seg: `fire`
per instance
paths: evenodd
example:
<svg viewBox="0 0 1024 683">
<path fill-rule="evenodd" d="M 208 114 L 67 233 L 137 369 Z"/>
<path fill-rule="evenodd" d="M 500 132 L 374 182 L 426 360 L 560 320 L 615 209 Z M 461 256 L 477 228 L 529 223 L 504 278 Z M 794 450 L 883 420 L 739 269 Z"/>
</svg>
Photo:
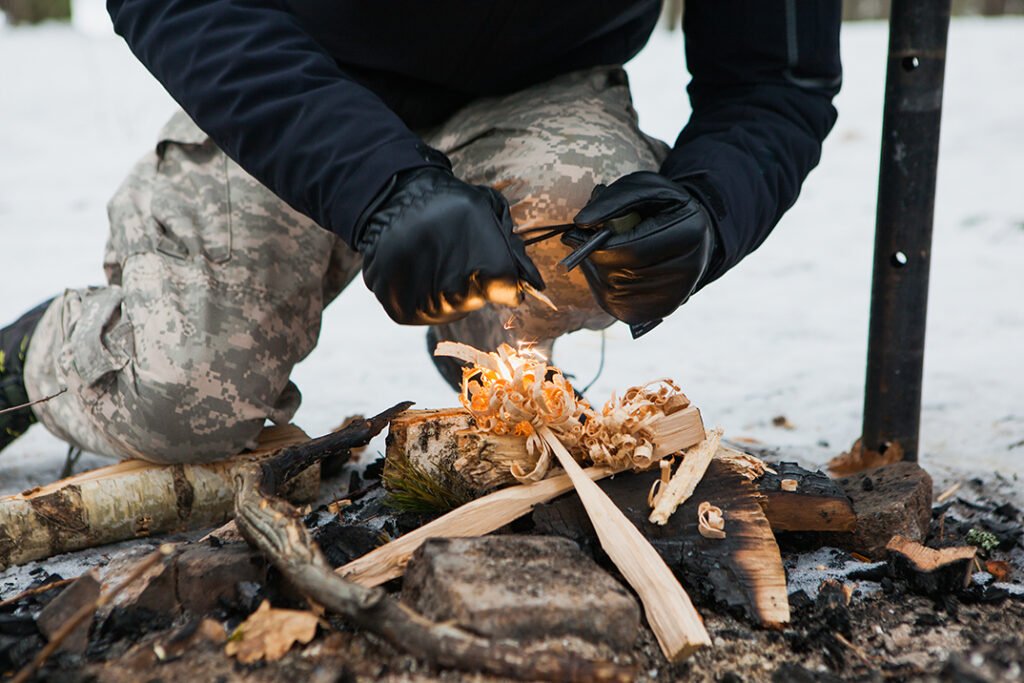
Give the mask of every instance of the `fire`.
<svg viewBox="0 0 1024 683">
<path fill-rule="evenodd" d="M 515 347 L 503 343 L 495 352 L 487 353 L 463 344 L 444 342 L 438 346 L 434 354 L 458 358 L 470 364 L 463 372 L 461 403 L 473 416 L 479 430 L 499 435 L 524 436 L 531 461 L 511 465 L 511 473 L 521 482 L 537 481 L 547 476 L 552 462 L 550 447 L 538 433 L 542 427 L 549 428 L 578 460 L 622 468 L 647 469 L 658 464 L 661 458 L 654 458 L 653 424 L 668 412 L 690 404 L 677 385 L 668 379 L 628 388 L 620 400 L 613 395 L 599 412 L 576 394 L 569 380 L 530 342 L 520 341 Z"/>
</svg>

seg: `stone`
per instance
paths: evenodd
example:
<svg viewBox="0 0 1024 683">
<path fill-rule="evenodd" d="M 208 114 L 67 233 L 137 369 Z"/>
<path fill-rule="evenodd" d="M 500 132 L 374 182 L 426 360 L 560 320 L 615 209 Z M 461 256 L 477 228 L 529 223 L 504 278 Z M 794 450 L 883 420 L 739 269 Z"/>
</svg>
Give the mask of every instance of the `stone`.
<svg viewBox="0 0 1024 683">
<path fill-rule="evenodd" d="M 89 604 L 95 604 L 102 588 L 95 571 L 90 571 L 80 577 L 64 589 L 41 611 L 36 620 L 36 624 L 40 631 L 48 640 L 52 640 L 57 631 L 78 611 Z M 93 621 L 91 617 L 86 619 L 67 636 L 58 649 L 60 651 L 78 654 L 84 653 L 88 645 L 89 632 Z"/>
<path fill-rule="evenodd" d="M 839 546 L 877 560 L 885 559 L 887 543 L 897 534 L 920 543 L 926 537 L 931 519 L 932 481 L 927 472 L 915 463 L 899 462 L 867 470 L 835 480 L 852 501 L 857 520 L 853 533 L 835 535 Z"/>
<path fill-rule="evenodd" d="M 131 614 L 163 617 L 169 619 L 179 612 L 175 584 L 175 574 L 172 563 L 156 563 L 129 585 L 118 592 L 107 606 L 101 610 L 101 618 L 105 621 L 111 613 L 118 612 L 120 617 Z M 102 570 L 102 579 L 105 585 L 117 587 L 134 568 L 141 559 L 138 557 L 116 558 Z"/>
<path fill-rule="evenodd" d="M 640 628 L 640 611 L 635 597 L 569 540 L 556 537 L 498 535 L 475 538 L 430 539 L 417 550 L 410 561 L 405 576 L 401 600 L 434 621 L 453 621 L 463 628 L 487 637 L 528 641 L 569 636 L 593 643 L 601 643 L 623 652 L 631 650 Z"/>
<path fill-rule="evenodd" d="M 218 547 L 202 543 L 186 548 L 176 560 L 176 593 L 181 609 L 196 615 L 203 615 L 223 606 L 239 602 L 239 582 L 264 583 L 267 569 L 265 561 L 245 543 L 224 544 Z"/>
</svg>

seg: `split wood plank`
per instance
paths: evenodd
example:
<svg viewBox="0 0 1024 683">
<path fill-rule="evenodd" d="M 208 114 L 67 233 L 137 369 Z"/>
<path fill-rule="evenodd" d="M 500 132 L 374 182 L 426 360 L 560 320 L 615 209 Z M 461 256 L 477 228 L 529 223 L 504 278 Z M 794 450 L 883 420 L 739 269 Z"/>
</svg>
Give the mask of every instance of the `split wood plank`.
<svg viewBox="0 0 1024 683">
<path fill-rule="evenodd" d="M 551 449 L 571 480 L 593 524 L 603 549 L 639 596 L 644 607 L 645 614 L 666 658 L 671 662 L 681 661 L 711 642 L 702 620 L 685 591 L 663 560 L 638 530 L 587 475 L 550 429 L 543 426 L 537 431 Z"/>
<path fill-rule="evenodd" d="M 665 561 L 685 582 L 692 595 L 727 606 L 732 611 L 743 611 L 754 621 L 771 628 L 779 628 L 790 619 L 784 570 L 778 545 L 762 509 L 761 496 L 738 462 L 714 458 L 691 499 L 680 506 L 664 526 L 649 522 L 648 492 L 658 477 L 658 472 L 623 473 L 600 483 L 600 488 L 638 529 Z M 538 506 L 532 516 L 535 532 L 565 536 L 586 547 L 595 548 L 596 534 L 577 497 L 564 496 L 554 501 Z M 709 539 L 699 535 L 698 510 L 704 500 L 721 508 L 725 518 L 726 538 Z"/>
<path fill-rule="evenodd" d="M 651 522 L 664 525 L 679 506 L 688 500 L 704 475 L 713 457 L 718 450 L 722 434 L 722 429 L 716 429 L 707 433 L 705 438 L 684 453 L 682 461 L 666 486 L 655 496 L 653 509 L 649 518 Z"/>
<path fill-rule="evenodd" d="M 189 465 L 159 465 L 136 460 L 129 460 L 80 474 L 17 494 L 0 498 L 0 569 L 61 553 L 164 532 L 201 528 L 222 524 L 233 516 L 234 475 L 286 446 L 308 441 L 308 436 L 295 425 L 264 429 L 258 450 L 213 463 Z M 293 499 L 304 502 L 316 497 L 319 486 L 319 469 L 318 465 L 296 479 L 288 493 Z"/>
<path fill-rule="evenodd" d="M 402 575 L 409 560 L 417 548 L 429 538 L 449 538 L 478 536 L 488 534 L 530 512 L 537 505 L 551 500 L 573 489 L 573 484 L 568 475 L 556 475 L 535 483 L 508 487 L 469 502 L 429 523 L 404 535 L 337 569 L 338 573 L 348 580 L 366 587 L 377 586 Z M 604 467 L 591 467 L 582 471 L 589 479 L 598 480 L 616 473 L 615 469 Z"/>
</svg>

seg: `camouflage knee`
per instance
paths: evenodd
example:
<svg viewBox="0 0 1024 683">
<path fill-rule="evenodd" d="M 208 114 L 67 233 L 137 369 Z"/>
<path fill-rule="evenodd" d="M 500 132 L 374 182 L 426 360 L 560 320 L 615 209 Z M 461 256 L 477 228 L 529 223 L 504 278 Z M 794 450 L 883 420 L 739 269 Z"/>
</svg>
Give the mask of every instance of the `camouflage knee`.
<svg viewBox="0 0 1024 683">
<path fill-rule="evenodd" d="M 594 186 L 638 170 L 657 170 L 667 151 L 666 145 L 643 134 L 639 129 L 624 71 L 619 68 L 602 67 L 561 76 L 515 94 L 477 101 L 456 114 L 427 140 L 452 157 L 455 172 L 470 183 L 495 185 L 508 199 L 517 230 L 523 231 L 570 222 L 589 199 Z M 545 342 L 581 328 L 602 329 L 614 320 L 598 307 L 580 271 L 569 273 L 559 263 L 571 250 L 555 238 L 529 245 L 528 252 L 546 280 L 548 297 L 555 303 L 557 311 L 530 297 L 515 310 L 490 307 L 437 330 L 437 336 L 491 348 L 503 341 L 527 340 Z"/>
</svg>

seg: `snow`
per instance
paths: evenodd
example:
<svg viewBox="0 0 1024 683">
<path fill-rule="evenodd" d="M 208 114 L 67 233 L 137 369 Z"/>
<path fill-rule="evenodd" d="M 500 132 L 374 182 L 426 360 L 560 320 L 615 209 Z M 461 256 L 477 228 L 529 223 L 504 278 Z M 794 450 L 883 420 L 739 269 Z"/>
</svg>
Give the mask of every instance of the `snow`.
<svg viewBox="0 0 1024 683">
<path fill-rule="evenodd" d="M 860 429 L 886 36 L 883 23 L 859 23 L 843 27 L 844 88 L 836 103 L 841 116 L 801 197 L 762 249 L 644 338 L 633 342 L 623 325 L 608 330 L 606 370 L 588 394 L 594 401 L 639 381 L 667 376 L 678 379 L 711 425 L 722 425 L 730 437 L 751 437 L 818 464 L 852 444 Z M 955 19 L 951 30 L 937 201 L 922 432 L 923 463 L 931 468 L 1024 474 L 1024 366 L 1019 358 L 1024 339 L 1024 211 L 1019 184 L 1024 176 L 1024 141 L 1018 109 L 1024 100 L 1024 19 Z M 79 2 L 75 26 L 0 27 L 0 283 L 0 321 L 6 321 L 64 288 L 98 283 L 106 229 L 105 202 L 173 109 L 172 101 L 111 32 L 98 3 Z M 454 398 L 425 355 L 424 330 L 394 326 L 358 281 L 326 312 L 320 346 L 293 374 L 306 399 L 295 420 L 313 435 L 329 430 L 349 414 L 374 412 L 406 398 L 424 407 L 452 406 Z M 671 141 L 688 116 L 680 33 L 661 30 L 628 68 L 644 130 Z M 65 447 L 39 427 L 0 455 L 0 493 L 55 479 Z M 580 332 L 558 343 L 555 359 L 586 383 L 598 367 L 601 336 Z M 771 425 L 775 415 L 785 415 L 796 428 L 788 431 Z M 90 456 L 82 462 L 93 466 L 104 461 Z"/>
</svg>

